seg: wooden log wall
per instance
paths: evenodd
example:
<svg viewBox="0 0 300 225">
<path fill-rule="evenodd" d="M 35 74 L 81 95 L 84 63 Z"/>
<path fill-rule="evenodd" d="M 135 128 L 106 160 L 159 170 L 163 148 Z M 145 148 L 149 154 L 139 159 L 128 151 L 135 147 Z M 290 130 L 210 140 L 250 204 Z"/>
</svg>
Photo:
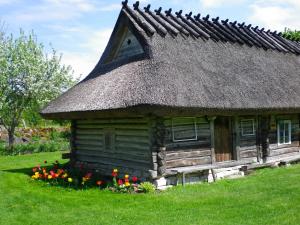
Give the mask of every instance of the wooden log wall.
<svg viewBox="0 0 300 225">
<path fill-rule="evenodd" d="M 114 60 L 115 59 L 121 59 L 137 55 L 142 54 L 144 51 L 141 45 L 137 39 L 131 31 L 127 28 L 126 27 L 125 32 L 126 32 L 124 36 L 120 46 L 116 53 Z"/>
<path fill-rule="evenodd" d="M 239 149 L 238 154 L 239 154 L 238 159 L 241 160 L 248 160 L 257 161 L 258 153 L 258 147 L 259 143 L 257 143 L 257 136 L 258 128 L 257 130 L 258 124 L 257 117 L 253 116 L 238 116 L 237 119 L 236 131 L 236 135 L 238 135 L 236 139 L 237 141 L 236 145 Z M 242 123 L 245 123 L 246 121 L 250 121 L 250 120 L 254 122 L 254 134 L 252 135 L 243 134 L 242 129 Z"/>
<path fill-rule="evenodd" d="M 118 168 L 122 175 L 128 173 L 128 174 L 146 178 L 148 177 L 149 170 L 152 169 L 152 157 L 150 149 L 149 120 L 146 118 L 132 118 L 128 119 L 111 119 L 89 120 L 77 120 L 75 128 L 74 148 L 77 162 L 87 163 L 96 169 L 102 174 L 107 175 L 111 174 L 112 169 Z"/>
<path fill-rule="evenodd" d="M 170 168 L 188 166 L 208 164 L 212 163 L 211 152 L 211 140 L 210 125 L 208 120 L 204 117 L 194 117 L 196 118 L 190 118 L 190 120 L 185 118 L 165 118 L 164 123 L 166 131 L 165 135 L 166 151 L 166 167 Z M 193 119 L 195 119 L 196 123 L 197 136 L 196 140 L 176 141 L 173 140 L 173 136 L 172 125 L 176 132 L 177 138 L 188 139 L 188 137 L 194 137 L 194 133 L 193 123 Z"/>
<path fill-rule="evenodd" d="M 299 153 L 300 148 L 299 147 L 299 135 L 300 131 L 299 120 L 299 115 L 294 114 L 292 115 L 272 115 L 271 118 L 269 134 L 269 157 L 280 157 L 288 154 Z M 279 120 L 290 120 L 291 122 L 291 144 L 278 145 L 277 129 L 277 125 Z"/>
</svg>

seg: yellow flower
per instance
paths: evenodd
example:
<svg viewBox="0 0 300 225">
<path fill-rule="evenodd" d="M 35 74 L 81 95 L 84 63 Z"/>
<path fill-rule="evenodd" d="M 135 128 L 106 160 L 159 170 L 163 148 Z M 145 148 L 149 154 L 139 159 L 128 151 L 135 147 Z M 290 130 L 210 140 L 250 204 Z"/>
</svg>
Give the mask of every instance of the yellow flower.
<svg viewBox="0 0 300 225">
<path fill-rule="evenodd" d="M 64 178 L 68 177 L 68 174 L 66 173 L 61 176 Z"/>
<path fill-rule="evenodd" d="M 69 183 L 73 182 L 73 179 L 69 177 L 68 180 L 68 182 L 71 182 Z"/>
<path fill-rule="evenodd" d="M 129 182 L 125 182 L 125 186 L 127 187 L 131 185 L 130 184 Z"/>
<path fill-rule="evenodd" d="M 128 179 L 129 177 L 129 175 L 127 173 L 125 176 L 125 179 Z"/>
<path fill-rule="evenodd" d="M 36 176 L 34 175 L 31 176 L 32 179 L 36 179 Z"/>
<path fill-rule="evenodd" d="M 39 172 L 35 172 L 35 176 L 39 176 Z"/>
<path fill-rule="evenodd" d="M 118 173 L 118 169 L 114 169 L 113 171 L 114 173 Z"/>
<path fill-rule="evenodd" d="M 50 175 L 48 175 L 48 179 L 52 179 L 52 176 Z"/>
</svg>

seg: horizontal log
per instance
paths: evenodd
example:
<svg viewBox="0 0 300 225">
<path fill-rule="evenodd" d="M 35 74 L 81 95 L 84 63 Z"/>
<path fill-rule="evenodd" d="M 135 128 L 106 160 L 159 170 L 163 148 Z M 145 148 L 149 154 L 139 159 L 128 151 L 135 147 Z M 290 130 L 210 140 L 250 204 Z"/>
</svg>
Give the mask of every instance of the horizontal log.
<svg viewBox="0 0 300 225">
<path fill-rule="evenodd" d="M 173 121 L 175 125 L 175 123 L 178 124 L 191 124 L 191 121 L 193 124 L 193 118 L 175 118 Z M 197 124 L 200 123 L 198 124 L 204 123 L 202 124 L 206 124 L 209 122 L 203 117 L 196 117 L 195 120 Z M 167 126 L 172 126 L 172 119 L 165 119 L 164 121 L 164 125 Z"/>
<path fill-rule="evenodd" d="M 166 144 L 167 150 L 167 151 L 171 151 L 175 149 L 206 149 L 210 148 L 210 142 L 204 141 L 188 141 L 184 142 L 178 142 L 170 143 Z"/>
<path fill-rule="evenodd" d="M 79 124 L 125 124 L 140 123 L 147 124 L 149 120 L 148 118 L 129 118 L 127 119 L 106 119 L 88 120 L 77 120 L 76 123 Z"/>
<path fill-rule="evenodd" d="M 104 133 L 103 129 L 78 129 L 78 127 L 75 131 L 76 134 L 79 135 L 103 135 Z"/>
<path fill-rule="evenodd" d="M 179 159 L 175 160 L 167 161 L 167 168 L 171 168 L 182 167 L 189 166 L 202 165 L 211 163 L 211 157 L 209 156 L 204 156 L 206 157 L 193 158 L 183 159 Z"/>
<path fill-rule="evenodd" d="M 126 130 L 122 129 L 124 130 L 117 129 L 119 130 L 115 130 L 115 134 L 118 135 L 125 136 L 129 136 L 144 137 L 149 137 L 149 131 L 135 130 L 134 129 Z"/>
<path fill-rule="evenodd" d="M 91 146 L 100 147 L 104 146 L 103 145 L 103 144 L 102 140 L 95 141 L 87 140 L 75 140 L 75 145 Z"/>
<path fill-rule="evenodd" d="M 280 155 L 287 154 L 295 152 L 299 152 L 300 148 L 300 147 L 290 147 L 286 148 L 274 149 L 270 150 L 270 156 L 276 156 Z"/>
<path fill-rule="evenodd" d="M 117 135 L 115 138 L 117 142 L 121 142 L 125 144 L 126 145 L 128 143 L 138 143 L 146 145 L 149 145 L 150 143 L 150 139 L 147 137 L 143 138 L 139 137 L 127 136 L 121 136 Z"/>
<path fill-rule="evenodd" d="M 122 167 L 126 167 L 136 169 L 147 170 L 151 169 L 151 163 L 140 163 L 134 162 L 127 160 L 119 160 L 108 158 L 91 156 L 87 156 L 77 155 L 77 160 L 85 162 L 98 163 L 98 164 L 109 165 L 113 166 L 115 168 Z"/>
<path fill-rule="evenodd" d="M 271 143 L 269 147 L 271 151 L 272 150 L 275 150 L 284 148 L 288 148 L 297 147 L 295 148 L 299 147 L 299 142 L 297 141 L 292 142 L 291 144 L 287 144 L 279 145 L 277 143 L 273 144 Z"/>
<path fill-rule="evenodd" d="M 149 150 L 150 152 L 150 145 L 141 143 L 134 143 L 130 142 L 124 143 L 126 142 L 115 141 L 115 148 L 129 149 L 140 150 Z"/>
<path fill-rule="evenodd" d="M 191 150 L 185 151 L 186 150 L 180 151 L 167 152 L 166 159 L 166 160 L 170 161 L 169 160 L 181 159 L 186 158 L 192 158 L 205 156 L 209 156 L 211 155 L 211 151 L 210 149 L 207 149 L 203 150 L 197 150 L 189 151 Z"/>
<path fill-rule="evenodd" d="M 80 140 L 95 141 L 99 140 L 102 141 L 103 139 L 103 135 L 87 135 L 77 134 L 75 138 L 75 140 Z"/>
<path fill-rule="evenodd" d="M 257 149 L 252 150 L 240 151 L 240 158 L 248 158 L 257 157 Z"/>
<path fill-rule="evenodd" d="M 113 160 L 124 160 L 134 162 L 143 163 L 148 164 L 150 161 L 150 156 L 148 155 L 141 155 L 143 154 L 137 155 L 133 155 L 127 152 L 128 153 L 113 152 L 95 151 L 81 150 L 77 150 L 76 153 L 76 155 L 83 156 L 90 156 L 95 157 L 104 158 L 108 160 L 112 159 Z"/>
<path fill-rule="evenodd" d="M 112 126 L 108 126 L 104 124 L 80 124 L 76 126 L 80 129 L 100 129 L 107 128 L 111 127 L 117 129 L 129 129 L 144 130 L 148 130 L 149 128 L 150 127 L 146 124 L 129 124 L 123 125 L 125 124 L 116 124 Z"/>
</svg>

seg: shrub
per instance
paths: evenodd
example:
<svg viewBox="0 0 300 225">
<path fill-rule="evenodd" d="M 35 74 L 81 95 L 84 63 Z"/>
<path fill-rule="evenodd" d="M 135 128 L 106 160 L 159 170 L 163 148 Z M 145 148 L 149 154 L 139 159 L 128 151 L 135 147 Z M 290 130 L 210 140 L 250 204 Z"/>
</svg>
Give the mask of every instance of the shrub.
<svg viewBox="0 0 300 225">
<path fill-rule="evenodd" d="M 15 144 L 13 150 L 8 149 L 8 147 L 3 144 L 2 146 L 0 143 L 0 154 L 5 155 L 15 155 L 26 154 L 42 152 L 46 152 L 63 151 L 69 150 L 69 142 L 63 141 L 58 142 L 56 141 L 49 141 L 45 142 L 33 142 L 21 144 Z"/>
<path fill-rule="evenodd" d="M 155 191 L 155 187 L 152 183 L 148 182 L 144 182 L 140 184 L 139 187 L 142 192 L 147 193 L 154 193 Z"/>
</svg>

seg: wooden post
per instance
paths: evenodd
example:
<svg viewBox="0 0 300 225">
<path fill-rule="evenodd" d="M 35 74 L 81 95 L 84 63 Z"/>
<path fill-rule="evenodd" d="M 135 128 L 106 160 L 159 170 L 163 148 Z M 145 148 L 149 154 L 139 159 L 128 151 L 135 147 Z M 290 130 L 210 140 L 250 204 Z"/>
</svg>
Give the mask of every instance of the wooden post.
<svg viewBox="0 0 300 225">
<path fill-rule="evenodd" d="M 151 136 L 152 136 L 151 141 L 152 139 L 152 155 L 153 157 L 157 156 L 156 161 L 155 163 L 155 158 L 153 161 L 154 164 L 156 164 L 156 168 L 153 169 L 157 171 L 157 176 L 162 176 L 165 174 L 166 170 L 166 155 L 165 138 L 166 132 L 165 127 L 163 122 L 163 118 L 161 118 L 155 117 L 151 119 L 152 121 L 152 126 L 151 124 L 152 129 Z"/>
<path fill-rule="evenodd" d="M 262 153 L 261 136 L 261 118 L 260 116 L 256 116 L 256 140 L 257 156 L 257 160 L 260 164 L 262 161 Z"/>
<path fill-rule="evenodd" d="M 71 122 L 71 129 L 70 127 L 71 131 L 70 144 L 71 151 L 70 152 L 70 159 L 71 163 L 75 163 L 76 161 L 76 148 L 75 144 L 76 134 L 76 122 L 77 121 L 73 120 Z"/>
<path fill-rule="evenodd" d="M 235 137 L 235 156 L 237 161 L 241 160 L 240 159 L 240 136 L 239 121 L 239 117 L 237 116 L 234 117 L 234 121 Z"/>
<path fill-rule="evenodd" d="M 213 165 L 216 161 L 215 154 L 215 146 L 214 144 L 215 142 L 214 131 L 215 133 L 214 128 L 214 122 L 216 118 L 217 117 L 208 117 L 208 119 L 210 123 L 210 128 L 211 144 L 211 162 Z"/>
</svg>

